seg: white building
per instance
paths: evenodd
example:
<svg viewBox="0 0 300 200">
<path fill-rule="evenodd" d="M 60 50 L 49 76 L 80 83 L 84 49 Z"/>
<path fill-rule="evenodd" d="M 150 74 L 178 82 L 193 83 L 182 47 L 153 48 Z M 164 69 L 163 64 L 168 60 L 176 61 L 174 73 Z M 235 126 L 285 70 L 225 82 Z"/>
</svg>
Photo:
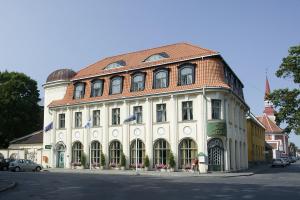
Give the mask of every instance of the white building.
<svg viewBox="0 0 300 200">
<path fill-rule="evenodd" d="M 9 147 L 6 149 L 0 149 L 0 159 L 4 158 L 17 159 L 28 159 L 33 161 L 39 164 L 41 164 L 42 160 L 43 140 L 43 132 L 44 131 L 41 130 L 34 132 L 25 136 L 13 140 L 9 143 Z"/>
<path fill-rule="evenodd" d="M 246 115 L 248 108 L 243 97 L 243 84 L 217 52 L 184 43 L 175 44 L 111 57 L 106 58 L 81 70 L 76 73 L 66 69 L 56 71 L 49 75 L 47 81 L 44 85 L 45 97 L 44 126 L 51 130 L 44 131 L 44 162 L 44 166 L 69 168 L 73 165 L 80 162 L 83 154 L 89 156 L 91 151 L 92 165 L 100 163 L 100 152 L 102 151 L 106 159 L 106 165 L 112 167 L 119 163 L 121 152 L 125 154 L 127 161 L 127 167 L 135 163 L 135 138 L 138 137 L 138 163 L 142 164 L 146 155 L 150 158 L 150 168 L 154 168 L 159 165 L 166 164 L 168 152 L 173 151 L 176 163 L 176 169 L 189 168 L 193 159 L 200 155 L 204 155 L 199 165 L 201 172 L 214 171 L 233 171 L 247 168 L 248 163 L 247 154 Z M 137 117 L 137 121 L 129 123 L 122 122 L 134 113 Z M 91 127 L 83 128 L 91 121 Z"/>
</svg>

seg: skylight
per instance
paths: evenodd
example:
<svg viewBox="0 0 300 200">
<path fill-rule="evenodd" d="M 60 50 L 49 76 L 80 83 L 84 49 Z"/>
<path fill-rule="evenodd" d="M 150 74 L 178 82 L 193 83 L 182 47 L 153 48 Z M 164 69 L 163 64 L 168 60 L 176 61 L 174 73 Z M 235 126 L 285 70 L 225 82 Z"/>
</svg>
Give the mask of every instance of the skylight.
<svg viewBox="0 0 300 200">
<path fill-rule="evenodd" d="M 162 53 L 154 54 L 145 59 L 144 62 L 151 62 L 160 60 L 165 58 L 169 58 L 169 55 L 167 53 L 163 52 Z"/>
<path fill-rule="evenodd" d="M 106 70 L 117 68 L 124 67 L 126 64 L 126 62 L 122 60 L 116 62 L 114 62 L 107 65 L 105 69 Z"/>
</svg>

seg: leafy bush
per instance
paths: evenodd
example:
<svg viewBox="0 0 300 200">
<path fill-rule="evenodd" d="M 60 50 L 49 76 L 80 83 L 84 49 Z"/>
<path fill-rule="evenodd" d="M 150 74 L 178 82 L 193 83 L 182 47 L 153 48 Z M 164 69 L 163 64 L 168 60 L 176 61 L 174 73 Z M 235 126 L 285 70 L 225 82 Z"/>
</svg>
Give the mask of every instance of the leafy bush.
<svg viewBox="0 0 300 200">
<path fill-rule="evenodd" d="M 100 154 L 101 157 L 100 166 L 105 166 L 106 165 L 105 156 L 101 150 L 101 156 Z"/>
<path fill-rule="evenodd" d="M 82 152 L 81 157 L 81 165 L 85 168 L 86 168 L 87 162 L 87 158 L 84 152 L 83 154 Z"/>
<path fill-rule="evenodd" d="M 123 152 L 122 151 L 121 158 L 121 163 L 120 163 L 122 167 L 125 167 L 126 165 L 126 158 Z"/>
<path fill-rule="evenodd" d="M 149 157 L 146 155 L 144 159 L 144 163 L 145 167 L 149 167 L 150 165 Z"/>
<path fill-rule="evenodd" d="M 168 164 L 170 168 L 174 168 L 176 165 L 176 164 L 173 153 L 172 152 L 171 150 L 168 154 Z"/>
</svg>

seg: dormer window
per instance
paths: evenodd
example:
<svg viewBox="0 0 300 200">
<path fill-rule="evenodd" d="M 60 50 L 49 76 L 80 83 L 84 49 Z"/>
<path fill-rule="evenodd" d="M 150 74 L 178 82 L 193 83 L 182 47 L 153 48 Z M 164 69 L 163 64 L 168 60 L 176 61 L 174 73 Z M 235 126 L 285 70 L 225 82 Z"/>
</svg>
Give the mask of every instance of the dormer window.
<svg viewBox="0 0 300 200">
<path fill-rule="evenodd" d="M 137 91 L 141 91 L 144 90 L 145 86 L 145 73 L 139 72 L 134 74 L 133 74 L 131 78 L 132 82 L 131 80 L 131 91 L 133 92 Z"/>
<path fill-rule="evenodd" d="M 123 87 L 123 77 L 119 76 L 115 77 L 111 79 L 110 88 L 110 94 L 118 94 L 122 93 Z"/>
<path fill-rule="evenodd" d="M 169 83 L 169 73 L 168 69 L 160 69 L 156 71 L 154 71 L 154 74 L 153 79 L 154 77 L 153 84 L 153 88 L 156 89 L 160 88 L 164 88 L 168 87 Z"/>
<path fill-rule="evenodd" d="M 160 60 L 165 58 L 169 58 L 169 55 L 167 53 L 163 52 L 162 53 L 154 54 L 145 59 L 144 62 L 151 62 Z"/>
<path fill-rule="evenodd" d="M 91 97 L 95 97 L 102 96 L 103 90 L 103 80 L 95 79 L 97 80 L 92 81 L 91 84 Z"/>
<path fill-rule="evenodd" d="M 80 99 L 84 97 L 85 89 L 85 84 L 83 83 L 76 83 L 75 86 L 74 95 L 74 99 Z"/>
<path fill-rule="evenodd" d="M 185 64 L 180 66 L 179 65 L 178 81 L 178 85 L 189 85 L 194 83 L 195 81 L 195 65 L 191 64 Z"/>
<path fill-rule="evenodd" d="M 105 69 L 106 70 L 118 68 L 126 66 L 126 62 L 123 60 L 119 60 L 119 61 L 108 64 Z"/>
</svg>

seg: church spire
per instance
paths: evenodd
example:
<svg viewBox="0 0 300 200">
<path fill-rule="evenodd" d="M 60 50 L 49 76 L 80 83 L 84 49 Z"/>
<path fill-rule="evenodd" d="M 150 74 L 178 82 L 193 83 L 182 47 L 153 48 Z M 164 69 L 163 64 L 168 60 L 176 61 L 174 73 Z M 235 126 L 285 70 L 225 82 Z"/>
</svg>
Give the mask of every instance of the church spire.
<svg viewBox="0 0 300 200">
<path fill-rule="evenodd" d="M 264 100 L 269 100 L 270 91 L 270 87 L 267 75 L 266 78 L 265 89 L 265 93 Z"/>
<path fill-rule="evenodd" d="M 275 121 L 275 110 L 274 110 L 272 102 L 270 100 L 270 94 L 271 92 L 269 83 L 268 78 L 266 75 L 265 90 L 265 94 L 264 98 L 265 106 L 263 113 L 267 115 L 272 121 Z"/>
</svg>

